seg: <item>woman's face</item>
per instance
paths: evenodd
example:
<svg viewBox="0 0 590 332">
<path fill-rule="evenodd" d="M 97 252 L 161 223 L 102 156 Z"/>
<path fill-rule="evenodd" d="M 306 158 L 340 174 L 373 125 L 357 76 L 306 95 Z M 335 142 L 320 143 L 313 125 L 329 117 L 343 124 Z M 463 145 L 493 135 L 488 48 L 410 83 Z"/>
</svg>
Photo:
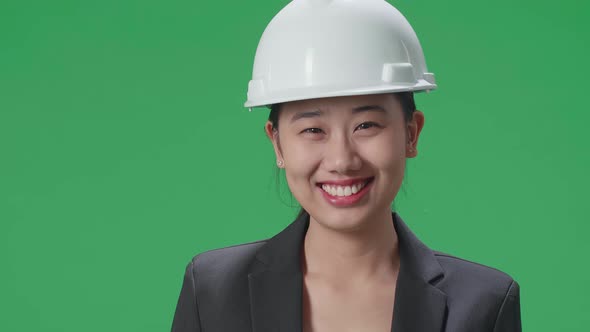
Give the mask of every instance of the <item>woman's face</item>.
<svg viewBox="0 0 590 332">
<path fill-rule="evenodd" d="M 273 144 L 277 160 L 283 160 L 287 181 L 292 193 L 301 205 L 310 215 L 312 219 L 326 227 L 343 231 L 359 229 L 368 223 L 390 213 L 390 205 L 398 193 L 404 174 L 406 157 L 415 157 L 417 140 L 423 124 L 423 112 L 416 111 L 412 120 L 405 124 L 400 102 L 390 94 L 378 94 L 323 98 L 288 102 L 282 105 L 279 119 L 278 132 L 273 133 L 271 123 L 267 121 L 265 129 Z M 352 179 L 356 185 L 371 181 L 359 190 L 358 185 L 322 189 L 324 183 Z"/>
</svg>

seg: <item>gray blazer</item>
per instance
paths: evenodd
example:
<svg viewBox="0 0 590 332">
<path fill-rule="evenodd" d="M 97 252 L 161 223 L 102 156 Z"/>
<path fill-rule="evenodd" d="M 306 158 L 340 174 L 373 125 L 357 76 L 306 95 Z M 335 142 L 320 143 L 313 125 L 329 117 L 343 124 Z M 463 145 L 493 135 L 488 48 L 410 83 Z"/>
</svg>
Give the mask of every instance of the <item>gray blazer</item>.
<svg viewBox="0 0 590 332">
<path fill-rule="evenodd" d="M 302 275 L 300 265 L 301 246 L 309 224 L 309 214 L 304 214 L 271 239 L 208 251 L 195 256 L 187 266 L 172 325 L 172 332 L 202 331 L 207 332 L 300 332 L 302 328 Z M 400 269 L 396 286 L 392 332 L 521 332 L 519 284 L 507 274 L 495 269 L 430 249 L 413 234 L 397 213 L 392 212 L 393 222 L 398 235 L 400 258 Z"/>
</svg>

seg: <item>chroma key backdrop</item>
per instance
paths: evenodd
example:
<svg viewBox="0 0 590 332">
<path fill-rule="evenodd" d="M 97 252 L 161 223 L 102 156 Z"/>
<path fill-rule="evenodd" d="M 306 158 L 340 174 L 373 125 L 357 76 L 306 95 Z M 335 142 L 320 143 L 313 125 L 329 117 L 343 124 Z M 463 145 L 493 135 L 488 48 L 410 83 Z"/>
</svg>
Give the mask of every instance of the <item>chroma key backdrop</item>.
<svg viewBox="0 0 590 332">
<path fill-rule="evenodd" d="M 0 331 L 169 331 L 185 268 L 191 257 L 206 250 L 267 238 L 283 230 L 294 218 L 299 206 L 290 193 L 282 170 L 277 176 L 274 152 L 262 129 L 269 110 L 243 108 L 257 43 L 268 22 L 288 0 L 217 1 L 179 0 L 26 1 L 2 0 L 0 6 Z M 394 206 L 411 228 L 429 247 L 497 268 L 512 275 L 521 285 L 522 328 L 526 331 L 586 331 L 590 325 L 588 294 L 590 241 L 589 194 L 590 149 L 588 104 L 590 5 L 583 1 L 480 1 L 390 0 L 410 21 L 422 43 L 429 71 L 435 74 L 438 90 L 416 95 L 417 107 L 425 113 L 425 125 L 418 145 L 419 157 L 409 160 L 406 176 Z"/>
</svg>

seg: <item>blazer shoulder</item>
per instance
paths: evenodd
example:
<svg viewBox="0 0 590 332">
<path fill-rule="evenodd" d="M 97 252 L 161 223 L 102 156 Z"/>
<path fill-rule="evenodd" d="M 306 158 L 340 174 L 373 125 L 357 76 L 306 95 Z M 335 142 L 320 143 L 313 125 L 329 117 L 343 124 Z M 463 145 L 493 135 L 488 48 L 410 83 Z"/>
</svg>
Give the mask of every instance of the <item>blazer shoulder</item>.
<svg viewBox="0 0 590 332">
<path fill-rule="evenodd" d="M 200 253 L 194 256 L 189 264 L 193 266 L 193 272 L 199 279 L 210 278 L 215 278 L 216 276 L 233 274 L 245 271 L 253 260 L 259 248 L 266 243 L 268 239 L 233 245 L 225 247 L 208 250 Z"/>
<path fill-rule="evenodd" d="M 512 276 L 505 272 L 493 267 L 472 261 L 439 251 L 433 251 L 436 258 L 444 271 L 446 284 L 451 289 L 455 285 L 458 287 L 472 289 L 482 293 L 487 293 L 493 296 L 504 297 L 508 290 L 512 287 L 514 283 L 518 285 Z"/>
<path fill-rule="evenodd" d="M 450 312 L 456 313 L 449 316 L 448 321 L 449 326 L 457 326 L 468 327 L 464 330 L 475 331 L 521 331 L 520 314 L 520 295 L 519 284 L 508 274 L 498 269 L 438 251 L 433 252 L 444 272 L 444 277 L 437 282 L 436 286 L 447 295 L 447 302 L 450 307 Z"/>
<path fill-rule="evenodd" d="M 240 330 L 239 326 L 249 326 L 248 295 L 249 290 L 247 277 L 250 265 L 254 262 L 258 249 L 264 245 L 267 240 L 261 240 L 204 251 L 194 256 L 187 265 L 183 288 L 179 302 L 182 309 L 177 309 L 178 313 L 175 324 L 179 326 L 187 320 L 191 320 L 190 331 L 210 330 L 223 331 L 236 331 Z M 188 327 L 177 330 L 188 331 Z M 197 322 L 193 319 L 196 311 Z M 202 327 L 195 330 L 196 326 Z"/>
</svg>

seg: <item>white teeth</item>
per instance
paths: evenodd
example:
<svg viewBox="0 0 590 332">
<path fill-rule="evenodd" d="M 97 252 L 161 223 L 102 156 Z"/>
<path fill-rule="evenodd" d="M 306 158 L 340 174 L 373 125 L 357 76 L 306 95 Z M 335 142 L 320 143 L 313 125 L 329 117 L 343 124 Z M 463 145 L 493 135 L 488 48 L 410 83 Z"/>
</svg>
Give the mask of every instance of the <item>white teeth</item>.
<svg viewBox="0 0 590 332">
<path fill-rule="evenodd" d="M 352 193 L 352 188 L 350 187 L 345 187 L 344 191 L 344 195 L 347 196 L 351 195 Z"/>
<path fill-rule="evenodd" d="M 366 184 L 366 182 L 355 184 L 351 186 L 336 186 L 323 184 L 322 189 L 330 194 L 330 195 L 335 196 L 341 196 L 339 197 L 349 196 L 353 194 L 355 194 L 363 188 Z"/>
</svg>

